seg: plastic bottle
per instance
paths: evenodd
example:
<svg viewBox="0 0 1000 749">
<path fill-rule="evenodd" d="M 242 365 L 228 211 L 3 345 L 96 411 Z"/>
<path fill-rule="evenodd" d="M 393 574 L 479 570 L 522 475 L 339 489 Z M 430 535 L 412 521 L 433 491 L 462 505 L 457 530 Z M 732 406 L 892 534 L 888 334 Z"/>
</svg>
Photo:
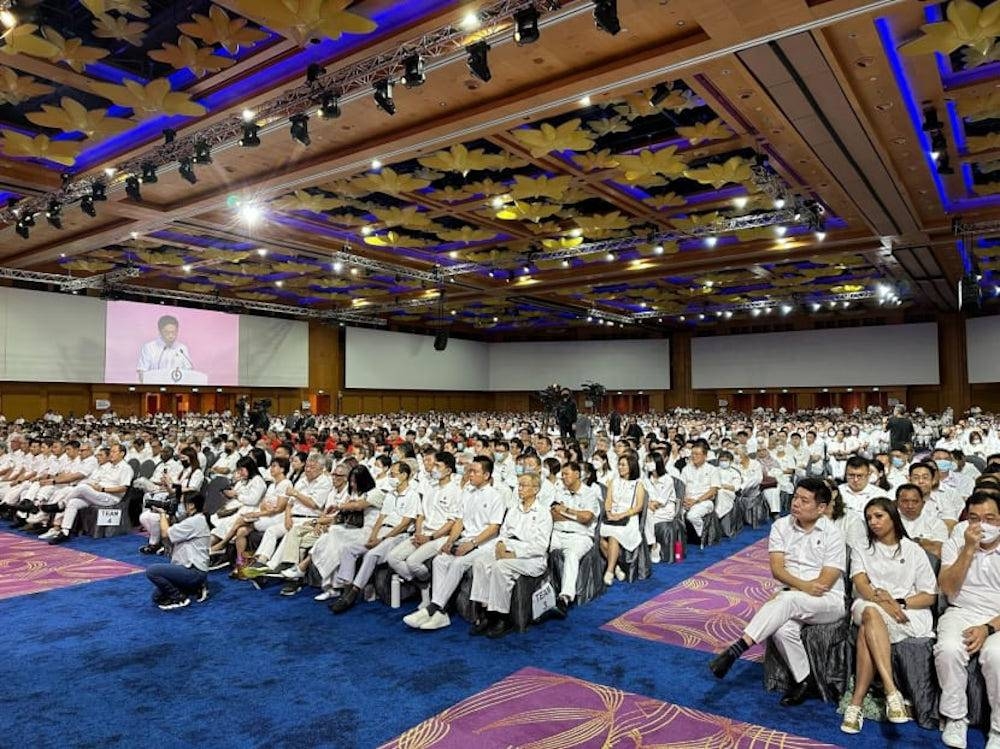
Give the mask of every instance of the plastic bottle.
<svg viewBox="0 0 1000 749">
<path fill-rule="evenodd" d="M 684 548 L 683 544 L 681 540 L 676 540 L 674 546 L 674 562 L 680 562 L 684 560 Z"/>
<path fill-rule="evenodd" d="M 393 574 L 391 579 L 390 602 L 391 608 L 396 609 L 400 608 L 401 604 L 401 578 L 397 575 Z"/>
</svg>

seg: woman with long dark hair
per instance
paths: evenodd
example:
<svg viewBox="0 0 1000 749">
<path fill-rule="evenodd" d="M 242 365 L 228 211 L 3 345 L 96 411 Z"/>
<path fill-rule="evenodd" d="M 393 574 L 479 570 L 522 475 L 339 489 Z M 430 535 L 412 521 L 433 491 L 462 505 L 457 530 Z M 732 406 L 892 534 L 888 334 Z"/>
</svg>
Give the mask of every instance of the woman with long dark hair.
<svg viewBox="0 0 1000 749">
<path fill-rule="evenodd" d="M 635 452 L 630 451 L 621 455 L 617 464 L 619 475 L 608 483 L 605 501 L 605 515 L 599 530 L 601 552 L 607 561 L 604 579 L 605 585 L 611 585 L 616 578 L 620 581 L 625 579 L 624 571 L 618 566 L 621 550 L 634 551 L 642 541 L 638 516 L 641 512 L 646 496 L 646 491 L 641 480 L 638 460 Z"/>
<path fill-rule="evenodd" d="M 891 723 L 906 723 L 909 718 L 892 672 L 891 644 L 910 637 L 921 638 L 934 636 L 930 607 L 936 602 L 937 582 L 927 556 L 920 546 L 908 538 L 895 503 L 883 496 L 868 501 L 864 511 L 867 529 L 867 547 L 851 549 L 851 566 L 855 600 L 851 608 L 852 620 L 857 627 L 855 687 L 850 704 L 845 711 L 841 730 L 847 733 L 859 733 L 863 725 L 862 702 L 876 674 L 880 677 L 886 693 L 886 716 Z"/>
</svg>

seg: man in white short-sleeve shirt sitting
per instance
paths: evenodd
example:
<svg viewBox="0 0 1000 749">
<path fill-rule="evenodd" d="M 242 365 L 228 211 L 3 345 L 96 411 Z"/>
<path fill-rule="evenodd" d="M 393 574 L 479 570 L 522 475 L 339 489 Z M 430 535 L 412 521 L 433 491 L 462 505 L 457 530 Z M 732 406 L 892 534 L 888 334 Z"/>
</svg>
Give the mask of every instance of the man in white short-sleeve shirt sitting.
<svg viewBox="0 0 1000 749">
<path fill-rule="evenodd" d="M 975 492 L 966 503 L 968 519 L 957 525 L 942 547 L 942 566 L 939 576 L 939 585 L 950 604 L 939 620 L 934 655 L 941 695 L 939 711 L 946 724 L 941 738 L 946 746 L 962 749 L 966 746 L 968 721 L 967 666 L 971 657 L 977 653 L 991 711 L 991 723 L 987 749 L 1000 749 L 1000 636 L 996 633 L 1000 624 L 1000 506 L 994 496 Z"/>
<path fill-rule="evenodd" d="M 751 646 L 770 637 L 788 665 L 794 682 L 781 699 L 782 706 L 800 705 L 806 698 L 813 684 L 809 662 L 801 638 L 801 627 L 805 624 L 833 623 L 845 616 L 845 603 L 843 574 L 846 569 L 846 544 L 842 533 L 823 513 L 831 498 L 830 488 L 821 479 L 805 478 L 799 482 L 793 495 L 790 514 L 773 522 L 769 538 L 769 553 L 772 576 L 785 587 L 759 609 L 744 630 L 744 635 L 710 661 L 709 668 L 717 678 L 723 678 L 737 659 Z"/>
<path fill-rule="evenodd" d="M 561 587 L 556 603 L 556 615 L 565 616 L 571 603 L 575 600 L 580 561 L 593 548 L 596 522 L 601 510 L 601 495 L 597 486 L 584 484 L 581 480 L 581 466 L 575 462 L 568 462 L 561 470 L 563 485 L 550 508 L 553 523 L 550 550 L 563 550 L 563 567 Z"/>
<path fill-rule="evenodd" d="M 699 441 L 692 447 L 690 458 L 681 473 L 681 480 L 684 484 L 685 490 L 684 506 L 687 510 L 686 518 L 691 524 L 700 539 L 704 530 L 705 516 L 714 511 L 716 496 L 721 486 L 721 482 L 717 468 L 707 462 L 708 446 L 703 441 Z"/>
<path fill-rule="evenodd" d="M 921 545 L 924 550 L 940 558 L 943 543 L 949 536 L 948 528 L 938 516 L 926 508 L 926 504 L 922 491 L 915 484 L 905 483 L 896 488 L 895 496 L 901 519 L 908 536 Z"/>
</svg>

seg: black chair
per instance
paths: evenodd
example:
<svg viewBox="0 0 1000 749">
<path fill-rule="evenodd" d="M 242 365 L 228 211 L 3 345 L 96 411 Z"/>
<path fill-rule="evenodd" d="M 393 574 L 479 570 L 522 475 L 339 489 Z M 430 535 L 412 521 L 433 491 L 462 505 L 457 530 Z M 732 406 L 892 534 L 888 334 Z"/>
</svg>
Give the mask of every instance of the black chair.
<svg viewBox="0 0 1000 749">
<path fill-rule="evenodd" d="M 682 558 L 687 557 L 687 537 L 683 509 L 679 509 L 673 520 L 654 524 L 654 536 L 661 549 L 661 563 L 675 563 L 675 546 L 679 541 L 682 547 Z"/>
<path fill-rule="evenodd" d="M 593 547 L 580 559 L 575 598 L 576 605 L 582 605 L 603 594 L 605 589 L 603 578 L 605 564 L 599 548 L 599 522 L 595 527 Z M 550 550 L 548 567 L 551 577 L 553 586 L 557 592 L 561 589 L 561 585 L 565 560 L 562 549 Z"/>
<path fill-rule="evenodd" d="M 152 477 L 156 467 L 156 463 L 152 460 L 146 460 L 141 463 L 137 472 L 136 475 L 148 479 Z"/>
<path fill-rule="evenodd" d="M 813 678 L 823 701 L 837 703 L 846 690 L 853 667 L 853 647 L 851 637 L 851 625 L 848 617 L 844 616 L 841 620 L 828 624 L 807 624 L 802 626 L 801 635 Z M 764 674 L 764 686 L 769 691 L 785 691 L 793 684 L 794 680 L 784 660 L 769 637 L 765 647 Z"/>
<path fill-rule="evenodd" d="M 769 516 L 769 511 L 762 492 L 758 485 L 754 485 L 747 490 L 742 491 L 738 497 L 738 506 L 743 507 L 743 515 L 744 523 L 754 529 L 758 528 L 766 522 Z"/>
<path fill-rule="evenodd" d="M 141 469 L 141 462 L 137 458 L 133 458 L 126 461 L 131 468 L 133 473 L 133 477 L 139 476 Z"/>
<path fill-rule="evenodd" d="M 733 538 L 744 528 L 744 516 L 740 509 L 738 502 L 734 501 L 734 504 L 730 511 L 720 519 L 720 527 L 723 535 L 728 538 Z"/>
<path fill-rule="evenodd" d="M 702 535 L 699 539 L 692 526 L 688 521 L 687 528 L 688 543 L 697 545 L 702 549 L 720 543 L 723 535 L 721 523 L 714 511 L 704 516 L 704 522 Z"/>
<path fill-rule="evenodd" d="M 107 538 L 126 534 L 131 532 L 133 526 L 131 518 L 130 506 L 136 502 L 141 506 L 143 494 L 137 488 L 129 487 L 119 502 L 108 508 L 89 506 L 81 509 L 77 515 L 76 526 L 82 534 L 97 538 Z M 119 510 L 119 518 L 116 525 L 98 525 L 101 509 Z"/>
<path fill-rule="evenodd" d="M 522 575 L 516 581 L 512 591 L 509 616 L 516 632 L 524 633 L 533 621 L 532 602 L 532 596 L 547 582 L 551 582 L 547 568 L 540 576 L 532 577 Z M 464 576 L 460 585 L 449 606 L 456 613 L 468 622 L 473 623 L 473 603 L 470 598 L 472 585 L 472 570 L 470 569 Z"/>
<path fill-rule="evenodd" d="M 205 503 L 204 510 L 205 514 L 210 516 L 214 514 L 226 504 L 227 498 L 221 493 L 230 486 L 230 482 L 229 478 L 217 476 L 210 481 L 203 489 L 203 494 L 205 498 Z"/>
</svg>

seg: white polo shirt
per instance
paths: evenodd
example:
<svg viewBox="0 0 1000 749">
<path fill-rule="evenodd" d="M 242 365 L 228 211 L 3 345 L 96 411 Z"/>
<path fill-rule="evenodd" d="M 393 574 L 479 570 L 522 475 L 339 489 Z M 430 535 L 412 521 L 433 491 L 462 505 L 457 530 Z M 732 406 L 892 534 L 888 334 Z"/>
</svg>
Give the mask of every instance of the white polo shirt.
<svg viewBox="0 0 1000 749">
<path fill-rule="evenodd" d="M 952 490 L 939 488 L 932 491 L 930 496 L 927 501 L 927 505 L 937 514 L 940 519 L 945 520 L 957 521 L 965 507 L 965 501 Z"/>
<path fill-rule="evenodd" d="M 690 500 L 701 496 L 713 487 L 718 489 L 721 485 L 717 468 L 706 461 L 699 469 L 689 460 L 681 473 L 681 479 L 685 486 L 685 499 Z"/>
<path fill-rule="evenodd" d="M 422 532 L 428 535 L 432 534 L 457 517 L 460 511 L 461 488 L 458 482 L 453 478 L 441 487 L 437 482 L 429 487 L 422 496 L 420 513 L 424 519 L 422 523 Z"/>
<path fill-rule="evenodd" d="M 503 521 L 506 508 L 502 496 L 495 487 L 487 484 L 477 488 L 470 483 L 463 490 L 461 500 L 461 511 L 460 518 L 464 524 L 459 541 L 472 541 L 490 525 L 500 525 Z"/>
<path fill-rule="evenodd" d="M 574 520 L 560 520 L 554 523 L 553 529 L 559 532 L 579 534 L 585 536 L 593 536 L 595 525 L 600 515 L 601 505 L 600 491 L 595 485 L 588 485 L 581 482 L 579 489 L 575 493 L 564 487 L 559 492 L 554 502 L 560 503 L 572 510 L 589 512 L 593 514 L 591 522 L 585 525 Z"/>
<path fill-rule="evenodd" d="M 865 507 L 869 501 L 875 498 L 889 496 L 889 492 L 877 486 L 867 483 L 860 492 L 854 492 L 847 483 L 839 484 L 838 489 L 843 499 L 845 509 L 857 513 L 863 517 Z"/>
<path fill-rule="evenodd" d="M 983 615 L 984 620 L 993 618 L 1000 614 L 1000 545 L 991 551 L 984 551 L 981 547 L 977 548 L 967 574 L 957 595 L 948 601 L 951 605 L 968 609 Z M 964 535 L 968 522 L 964 521 L 955 526 L 951 535 L 942 546 L 942 569 L 955 563 L 965 542 Z"/>
<path fill-rule="evenodd" d="M 549 509 L 538 502 L 537 498 L 526 512 L 520 500 L 507 513 L 500 531 L 499 536 L 509 550 L 513 551 L 518 558 L 544 557 L 547 553 L 553 525 Z"/>
<path fill-rule="evenodd" d="M 846 543 L 843 535 L 833 522 L 824 516 L 820 517 L 809 532 L 805 532 L 795 521 L 793 516 L 789 515 L 780 518 L 773 523 L 769 536 L 768 552 L 783 552 L 785 569 L 792 575 L 800 579 L 808 581 L 818 579 L 824 566 L 834 568 L 842 572 L 846 570 Z M 842 576 L 838 576 L 830 591 L 843 594 L 844 588 Z"/>
<path fill-rule="evenodd" d="M 905 530 L 910 538 L 916 540 L 923 539 L 942 543 L 947 540 L 949 533 L 947 527 L 944 522 L 925 506 L 921 513 L 915 520 L 910 520 L 900 512 L 900 516 Z"/>
<path fill-rule="evenodd" d="M 385 494 L 380 512 L 384 516 L 383 527 L 391 528 L 401 523 L 403 518 L 415 519 L 420 511 L 420 495 L 416 487 L 410 484 L 401 495 L 395 490 L 391 490 Z"/>
<path fill-rule="evenodd" d="M 926 553 L 916 542 L 903 537 L 898 548 L 894 546 L 891 547 L 876 541 L 873 545 L 860 548 L 853 548 L 851 552 L 851 568 L 852 576 L 864 572 L 873 586 L 887 590 L 893 598 L 905 598 L 917 593 L 937 594 L 937 582 Z M 931 616 L 928 609 L 927 618 Z"/>
</svg>

